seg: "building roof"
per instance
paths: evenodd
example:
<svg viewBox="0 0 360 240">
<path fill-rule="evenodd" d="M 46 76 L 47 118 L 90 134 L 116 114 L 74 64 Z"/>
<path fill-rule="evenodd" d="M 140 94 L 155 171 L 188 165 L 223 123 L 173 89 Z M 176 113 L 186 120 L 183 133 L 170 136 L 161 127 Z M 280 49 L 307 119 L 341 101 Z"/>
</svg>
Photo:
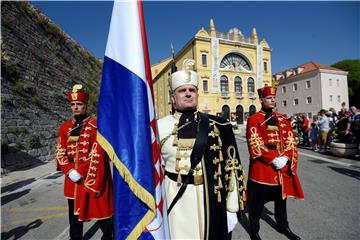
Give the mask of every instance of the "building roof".
<svg viewBox="0 0 360 240">
<path fill-rule="evenodd" d="M 322 64 L 312 61 L 297 66 L 293 68 L 292 68 L 273 74 L 273 80 L 283 82 L 294 78 L 295 77 L 311 72 L 315 71 L 324 70 L 331 70 L 341 72 L 345 72 L 345 71 L 332 67 Z"/>
</svg>

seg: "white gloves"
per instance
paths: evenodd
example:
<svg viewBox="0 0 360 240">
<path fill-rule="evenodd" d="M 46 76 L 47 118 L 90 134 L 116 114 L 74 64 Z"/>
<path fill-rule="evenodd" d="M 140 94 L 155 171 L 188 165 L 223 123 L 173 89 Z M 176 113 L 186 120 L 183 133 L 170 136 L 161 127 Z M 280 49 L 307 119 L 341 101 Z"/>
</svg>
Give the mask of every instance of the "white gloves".
<svg viewBox="0 0 360 240">
<path fill-rule="evenodd" d="M 288 161 L 288 158 L 285 156 L 281 156 L 276 158 L 275 158 L 272 163 L 273 163 L 273 164 L 277 170 L 279 170 L 285 166 Z"/>
<path fill-rule="evenodd" d="M 73 169 L 73 170 L 70 171 L 68 175 L 69 178 L 74 182 L 78 182 L 81 178 L 82 177 L 77 171 Z"/>
<path fill-rule="evenodd" d="M 228 232 L 234 231 L 233 230 L 235 227 L 238 221 L 237 216 L 237 214 L 236 213 L 227 211 L 227 220 Z"/>
</svg>

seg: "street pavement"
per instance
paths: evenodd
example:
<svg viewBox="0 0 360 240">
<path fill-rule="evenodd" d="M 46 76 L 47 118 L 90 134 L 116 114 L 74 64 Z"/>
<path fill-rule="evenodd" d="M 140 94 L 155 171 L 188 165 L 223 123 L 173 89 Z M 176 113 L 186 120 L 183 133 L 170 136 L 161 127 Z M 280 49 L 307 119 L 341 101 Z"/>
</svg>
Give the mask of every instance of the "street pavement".
<svg viewBox="0 0 360 240">
<path fill-rule="evenodd" d="M 359 183 L 360 177 L 360 161 L 335 157 L 327 155 L 323 155 L 307 149 L 299 149 L 299 156 L 298 173 L 305 195 L 305 200 L 297 200 L 290 197 L 287 201 L 287 205 L 288 219 L 291 229 L 303 239 L 324 239 L 328 240 L 332 239 L 341 240 L 360 239 L 360 232 L 359 228 L 360 220 L 360 187 Z M 260 223 L 260 235 L 264 240 L 269 239 L 288 239 L 275 230 L 274 207 L 274 203 L 269 201 L 266 205 Z M 249 157 L 245 137 L 238 137 L 237 140 L 242 162 L 247 173 L 248 169 Z M 233 234 L 233 239 L 251 239 L 245 230 L 248 229 L 248 220 L 246 217 L 236 228 Z"/>
<path fill-rule="evenodd" d="M 305 200 L 288 199 L 288 219 L 292 230 L 304 239 L 360 239 L 360 189 L 359 185 L 360 175 L 360 161 L 345 159 L 324 155 L 305 149 L 299 149 L 299 163 L 298 172 L 305 195 Z M 1 177 L 1 239 L 34 239 L 41 240 L 54 239 L 58 240 L 69 239 L 68 234 L 67 205 L 66 201 L 63 197 L 63 176 L 60 172 L 56 172 L 54 161 L 45 164 L 24 170 L 9 173 Z M 275 230 L 274 211 L 273 202 L 266 204 L 262 218 L 260 222 L 261 227 L 260 232 L 261 239 L 287 239 Z M 247 232 L 248 226 L 247 212 L 244 217 L 236 227 L 233 233 L 233 239 L 239 239 L 243 240 L 250 239 Z M 101 231 L 95 222 L 87 222 L 84 226 L 84 239 L 101 239 Z M 237 137 L 238 146 L 242 163 L 247 173 L 249 157 L 245 139 L 240 133 Z"/>
</svg>

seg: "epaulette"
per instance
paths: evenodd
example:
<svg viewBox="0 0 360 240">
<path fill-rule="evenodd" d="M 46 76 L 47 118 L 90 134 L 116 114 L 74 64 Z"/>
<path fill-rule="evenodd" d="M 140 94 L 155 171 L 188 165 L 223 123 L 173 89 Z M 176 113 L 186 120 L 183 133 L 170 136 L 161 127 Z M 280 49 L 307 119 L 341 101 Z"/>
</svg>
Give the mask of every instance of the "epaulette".
<svg viewBox="0 0 360 240">
<path fill-rule="evenodd" d="M 88 124 L 94 127 L 95 128 L 97 128 L 96 119 L 92 118 L 88 121 Z"/>
<path fill-rule="evenodd" d="M 280 117 L 281 117 L 286 120 L 290 120 L 290 118 L 285 114 L 280 113 L 276 112 L 277 116 Z"/>
<path fill-rule="evenodd" d="M 262 110 L 261 110 L 257 112 L 252 115 L 258 114 L 257 113 L 262 115 L 265 116 L 267 114 Z"/>
</svg>

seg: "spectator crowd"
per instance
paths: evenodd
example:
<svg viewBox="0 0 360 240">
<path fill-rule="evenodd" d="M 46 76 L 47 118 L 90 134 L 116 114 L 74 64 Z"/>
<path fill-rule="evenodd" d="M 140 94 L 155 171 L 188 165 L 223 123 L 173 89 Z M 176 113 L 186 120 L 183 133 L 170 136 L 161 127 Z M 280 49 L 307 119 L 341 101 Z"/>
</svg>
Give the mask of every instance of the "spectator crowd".
<svg viewBox="0 0 360 240">
<path fill-rule="evenodd" d="M 308 147 L 315 151 L 322 153 L 326 153 L 330 148 L 329 144 L 332 142 L 353 143 L 359 144 L 360 140 L 360 111 L 354 106 L 350 106 L 350 111 L 345 107 L 345 103 L 343 103 L 340 111 L 337 113 L 335 109 L 331 108 L 328 110 L 322 109 L 310 120 L 306 114 L 307 113 L 302 113 L 294 114 L 291 118 L 291 124 L 294 132 L 297 136 L 298 144 L 300 146 Z"/>
</svg>

